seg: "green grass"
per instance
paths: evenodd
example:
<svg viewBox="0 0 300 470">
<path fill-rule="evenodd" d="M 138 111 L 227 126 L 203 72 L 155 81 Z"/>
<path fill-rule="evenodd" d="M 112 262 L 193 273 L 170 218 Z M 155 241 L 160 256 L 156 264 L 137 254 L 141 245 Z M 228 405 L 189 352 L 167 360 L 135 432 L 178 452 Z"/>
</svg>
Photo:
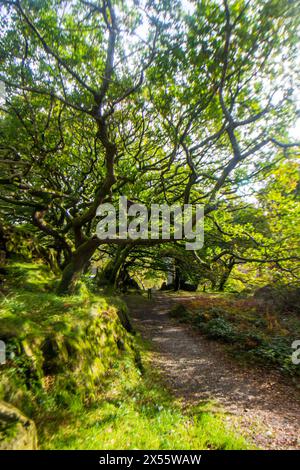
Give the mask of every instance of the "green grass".
<svg viewBox="0 0 300 470">
<path fill-rule="evenodd" d="M 59 405 L 67 407 L 78 398 L 91 401 L 105 380 L 105 375 L 115 361 L 126 354 L 133 357 L 138 366 L 139 356 L 134 344 L 134 338 L 122 326 L 126 319 L 126 305 L 119 300 L 90 293 L 83 284 L 75 296 L 58 297 L 53 290 L 54 279 L 41 264 L 11 263 L 8 267 L 8 272 L 3 296 L 0 300 L 0 337 L 6 344 L 7 362 L 1 366 L 0 381 L 0 398 L 18 407 L 29 417 L 34 418 L 47 409 L 52 409 Z"/>
<path fill-rule="evenodd" d="M 213 404 L 205 403 L 195 407 L 188 407 L 175 400 L 170 391 L 163 386 L 161 378 L 151 367 L 149 345 L 124 330 L 116 312 L 124 311 L 124 305 L 118 298 L 91 294 L 83 285 L 77 294 L 69 297 L 58 297 L 54 292 L 55 280 L 43 265 L 14 262 L 10 266 L 0 306 L 1 327 L 0 334 L 15 353 L 14 359 L 7 361 L 0 378 L 0 398 L 17 406 L 37 424 L 40 448 L 46 449 L 246 449 L 250 447 L 243 437 L 229 429 L 222 414 L 213 410 Z M 43 349 L 50 339 L 53 348 Z M 52 371 L 45 372 L 45 363 L 52 367 Z M 139 351 L 142 356 L 142 368 Z M 97 312 L 93 310 L 97 305 Z"/>
<path fill-rule="evenodd" d="M 141 343 L 140 347 L 144 348 L 143 361 L 146 365 L 144 375 L 140 373 L 128 358 L 116 364 L 108 382 L 106 390 L 100 394 L 98 400 L 90 407 L 80 407 L 76 410 L 56 416 L 56 421 L 49 420 L 48 426 L 43 418 L 40 444 L 42 449 L 154 449 L 247 449 L 251 448 L 245 439 L 226 427 L 223 414 L 212 411 L 213 405 L 208 403 L 188 408 L 183 411 L 182 406 L 162 384 L 159 375 L 153 371 L 148 363 L 149 353 L 145 353 L 145 344 Z"/>
</svg>

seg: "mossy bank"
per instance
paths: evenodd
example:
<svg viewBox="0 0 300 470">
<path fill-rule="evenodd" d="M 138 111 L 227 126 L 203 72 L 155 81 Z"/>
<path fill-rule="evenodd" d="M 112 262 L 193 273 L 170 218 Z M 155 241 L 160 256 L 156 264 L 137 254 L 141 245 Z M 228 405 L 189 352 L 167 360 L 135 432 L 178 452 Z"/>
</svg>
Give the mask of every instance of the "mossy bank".
<svg viewBox="0 0 300 470">
<path fill-rule="evenodd" d="M 1 365 L 0 390 L 0 400 L 9 408 L 13 406 L 13 419 L 2 420 L 0 443 L 0 448 L 36 448 L 36 426 L 39 448 L 46 449 L 241 449 L 249 447 L 243 438 L 229 430 L 221 414 L 210 411 L 210 404 L 184 410 L 163 385 L 160 377 L 149 365 L 149 353 L 145 344 L 132 330 L 125 304 L 115 296 L 95 295 L 82 284 L 76 295 L 61 298 L 54 293 L 56 280 L 42 264 L 10 263 L 2 287 L 0 339 L 6 344 L 6 363 Z M 22 423 L 30 423 L 31 435 L 23 433 Z"/>
<path fill-rule="evenodd" d="M 5 345 L 5 363 L 1 365 L 0 388 L 0 399 L 15 406 L 28 416 L 39 421 L 44 414 L 53 412 L 56 408 L 73 406 L 76 401 L 83 403 L 92 403 L 103 388 L 113 364 L 124 356 L 128 356 L 136 366 L 140 367 L 139 354 L 131 334 L 122 325 L 129 326 L 126 307 L 120 300 L 91 294 L 83 285 L 76 295 L 69 297 L 59 297 L 51 292 L 55 281 L 46 268 L 39 264 L 12 263 L 8 268 L 1 300 L 1 310 L 0 337 Z"/>
</svg>

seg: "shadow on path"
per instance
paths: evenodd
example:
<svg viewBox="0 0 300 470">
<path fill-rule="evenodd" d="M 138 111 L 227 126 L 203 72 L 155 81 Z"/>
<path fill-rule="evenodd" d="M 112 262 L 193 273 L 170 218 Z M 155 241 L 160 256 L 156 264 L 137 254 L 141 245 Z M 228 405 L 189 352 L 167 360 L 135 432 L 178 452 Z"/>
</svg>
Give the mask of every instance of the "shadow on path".
<svg viewBox="0 0 300 470">
<path fill-rule="evenodd" d="M 178 323 L 169 317 L 168 312 L 173 305 L 180 300 L 180 297 L 171 298 L 157 292 L 151 302 L 138 295 L 125 297 L 133 322 L 144 338 L 151 340 L 154 353 L 153 362 L 162 372 L 166 382 L 178 397 L 182 398 L 185 403 L 197 403 L 208 399 L 216 401 L 233 417 L 227 419 L 233 421 L 235 416 L 241 427 L 252 440 L 259 446 L 266 449 L 294 449 L 300 447 L 299 433 L 300 425 L 300 408 L 299 395 L 294 388 L 284 383 L 280 375 L 265 369 L 242 367 L 229 357 L 221 343 L 209 340 L 189 326 Z"/>
</svg>

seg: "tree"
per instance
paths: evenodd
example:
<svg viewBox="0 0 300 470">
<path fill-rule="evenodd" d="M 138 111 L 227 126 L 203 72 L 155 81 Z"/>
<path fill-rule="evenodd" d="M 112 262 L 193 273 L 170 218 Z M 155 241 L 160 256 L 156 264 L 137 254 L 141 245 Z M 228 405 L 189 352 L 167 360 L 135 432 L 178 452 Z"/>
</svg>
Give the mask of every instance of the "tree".
<svg viewBox="0 0 300 470">
<path fill-rule="evenodd" d="M 191 14 L 185 14 L 180 1 L 136 1 L 133 9 L 129 2 L 73 0 L 69 2 L 54 0 L 40 1 L 1 0 L 3 21 L 1 79 L 6 89 L 1 117 L 2 159 L 1 197 L 4 217 L 14 206 L 13 223 L 29 222 L 44 235 L 56 253 L 57 263 L 62 271 L 60 293 L 70 290 L 100 245 L 117 245 L 117 263 L 107 266 L 106 274 L 114 283 L 129 254 L 149 245 L 165 244 L 165 241 L 125 240 L 120 239 L 100 241 L 94 234 L 96 209 L 103 201 L 116 203 L 120 194 L 126 194 L 129 200 L 146 203 L 150 210 L 150 203 L 204 203 L 206 216 L 217 217 L 220 212 L 232 210 L 242 196 L 243 185 L 248 188 L 252 179 L 264 174 L 278 160 L 278 152 L 288 155 L 296 145 L 287 141 L 287 129 L 295 117 L 293 101 L 297 28 L 296 2 L 278 1 L 229 2 L 197 1 Z M 198 262 L 199 269 L 210 271 L 209 264 Z"/>
</svg>

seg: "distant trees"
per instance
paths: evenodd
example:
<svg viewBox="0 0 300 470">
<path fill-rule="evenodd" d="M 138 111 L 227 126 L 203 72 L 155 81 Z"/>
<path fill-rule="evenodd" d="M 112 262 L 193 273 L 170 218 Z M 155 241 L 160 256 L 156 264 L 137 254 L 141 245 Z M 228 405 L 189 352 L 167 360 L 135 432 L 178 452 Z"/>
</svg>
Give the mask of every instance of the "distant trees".
<svg viewBox="0 0 300 470">
<path fill-rule="evenodd" d="M 285 242 L 265 245 L 265 240 L 280 229 L 279 218 L 271 216 L 272 184 L 261 189 L 263 180 L 274 168 L 280 185 L 279 162 L 283 157 L 293 157 L 299 144 L 289 142 L 287 130 L 296 116 L 294 98 L 297 73 L 295 66 L 299 20 L 297 2 L 282 0 L 228 1 L 195 1 L 186 13 L 180 1 L 137 1 L 133 3 L 120 1 L 1 0 L 1 48 L 0 79 L 5 88 L 0 110 L 1 130 L 1 219 L 13 225 L 27 224 L 46 251 L 53 253 L 52 262 L 61 273 L 60 292 L 68 292 L 99 248 L 104 249 L 108 263 L 102 275 L 115 284 L 126 262 L 127 269 L 143 261 L 154 269 L 164 269 L 164 263 L 156 261 L 159 255 L 173 253 L 190 261 L 192 276 L 207 278 L 222 290 L 235 265 L 252 261 L 276 263 L 281 270 L 295 273 L 296 242 L 292 252 L 288 250 L 289 237 L 295 237 L 291 228 Z M 100 240 L 95 237 L 95 216 L 98 205 L 103 202 L 116 202 L 122 193 L 134 202 L 153 203 L 204 203 L 206 218 L 206 244 L 199 253 L 187 254 L 180 242 L 170 244 L 136 240 Z M 249 202 L 249 192 L 259 193 L 258 202 Z M 298 212 L 292 202 L 287 214 Z"/>
</svg>

